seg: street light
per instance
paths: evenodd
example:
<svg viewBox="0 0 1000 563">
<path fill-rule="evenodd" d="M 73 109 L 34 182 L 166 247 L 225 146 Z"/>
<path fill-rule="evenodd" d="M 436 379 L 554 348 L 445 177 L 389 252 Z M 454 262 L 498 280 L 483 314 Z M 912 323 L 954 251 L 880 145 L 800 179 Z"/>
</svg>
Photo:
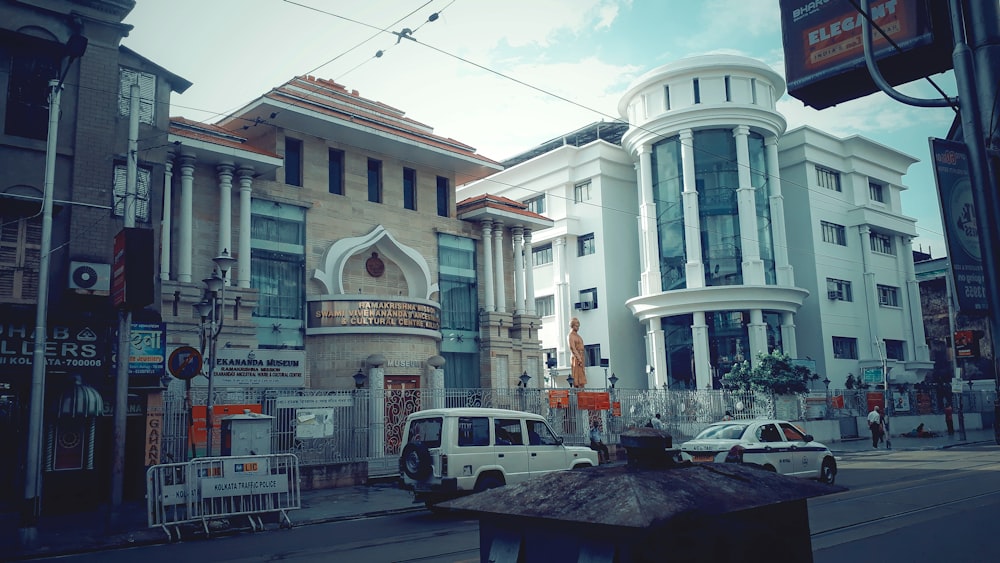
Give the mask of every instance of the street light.
<svg viewBox="0 0 1000 563">
<path fill-rule="evenodd" d="M 574 386 L 574 379 L 571 373 L 567 376 L 567 382 L 571 390 Z"/>
<path fill-rule="evenodd" d="M 613 372 L 611 376 L 609 379 L 610 385 L 612 389 L 614 389 L 617 381 L 619 380 Z"/>
<path fill-rule="evenodd" d="M 528 388 L 528 383 L 531 378 L 524 370 L 523 372 L 519 377 L 519 386 L 524 388 Z"/>
<path fill-rule="evenodd" d="M 208 376 L 208 386 L 206 406 L 206 457 L 213 457 L 214 429 L 213 413 L 215 404 L 214 397 L 214 367 L 216 363 L 217 342 L 224 323 L 226 276 L 237 260 L 229 255 L 228 250 L 224 249 L 221 254 L 213 259 L 216 267 L 213 271 L 212 276 L 203 280 L 206 290 L 202 301 L 196 304 L 195 307 L 201 319 L 202 330 L 207 332 L 209 348 Z"/>
<path fill-rule="evenodd" d="M 357 372 L 352 376 L 355 383 L 356 389 L 361 389 L 364 385 L 366 378 L 366 376 L 360 368 L 359 368 Z"/>
<path fill-rule="evenodd" d="M 606 382 L 605 387 L 608 388 L 608 374 L 609 362 L 610 364 L 609 358 L 600 358 L 600 365 L 604 368 L 605 380 Z"/>
</svg>

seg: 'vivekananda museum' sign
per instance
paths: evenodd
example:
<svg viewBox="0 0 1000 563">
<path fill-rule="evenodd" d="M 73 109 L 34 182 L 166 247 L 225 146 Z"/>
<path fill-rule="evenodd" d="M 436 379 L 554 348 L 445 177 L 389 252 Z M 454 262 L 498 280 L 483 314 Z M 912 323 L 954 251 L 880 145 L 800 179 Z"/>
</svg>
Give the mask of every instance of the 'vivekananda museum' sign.
<svg viewBox="0 0 1000 563">
<path fill-rule="evenodd" d="M 360 299 L 344 296 L 328 296 L 308 302 L 307 326 L 306 335 L 361 333 L 409 334 L 424 334 L 435 337 L 440 337 L 440 308 L 436 302 L 409 297 L 401 298 Z"/>
</svg>

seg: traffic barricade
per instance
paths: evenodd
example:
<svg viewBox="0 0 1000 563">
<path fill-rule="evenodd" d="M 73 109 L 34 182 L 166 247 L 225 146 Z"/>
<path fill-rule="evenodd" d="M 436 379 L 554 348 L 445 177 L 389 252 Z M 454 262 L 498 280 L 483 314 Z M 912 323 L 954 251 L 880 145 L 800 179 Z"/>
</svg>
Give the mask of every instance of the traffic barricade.
<svg viewBox="0 0 1000 563">
<path fill-rule="evenodd" d="M 278 514 L 280 527 L 292 526 L 287 511 L 301 508 L 298 458 L 293 454 L 262 455 L 198 458 L 185 463 L 163 464 L 150 467 L 147 474 L 148 527 L 162 527 L 170 539 L 180 539 L 180 524 L 200 524 L 207 536 L 212 532 L 212 521 L 223 521 L 233 517 L 246 516 L 253 531 L 264 530 L 261 515 L 271 513 Z"/>
</svg>

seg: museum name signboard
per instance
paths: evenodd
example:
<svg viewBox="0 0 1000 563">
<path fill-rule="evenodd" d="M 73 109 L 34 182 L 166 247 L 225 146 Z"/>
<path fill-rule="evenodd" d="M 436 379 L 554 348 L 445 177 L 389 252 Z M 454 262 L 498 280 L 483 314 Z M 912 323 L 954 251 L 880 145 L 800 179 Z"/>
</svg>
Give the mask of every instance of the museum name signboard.
<svg viewBox="0 0 1000 563">
<path fill-rule="evenodd" d="M 401 334 L 425 334 L 440 338 L 440 307 L 436 302 L 409 298 L 358 299 L 353 297 L 329 296 L 308 301 L 306 335 L 366 333 Z"/>
<path fill-rule="evenodd" d="M 217 357 L 215 361 L 213 374 L 216 388 L 223 387 L 304 387 L 306 358 L 305 350 L 227 348 L 220 347 L 216 351 Z M 191 381 L 196 386 L 207 386 L 207 378 L 197 377 Z M 203 367 L 203 375 L 208 373 L 208 366 Z"/>
</svg>

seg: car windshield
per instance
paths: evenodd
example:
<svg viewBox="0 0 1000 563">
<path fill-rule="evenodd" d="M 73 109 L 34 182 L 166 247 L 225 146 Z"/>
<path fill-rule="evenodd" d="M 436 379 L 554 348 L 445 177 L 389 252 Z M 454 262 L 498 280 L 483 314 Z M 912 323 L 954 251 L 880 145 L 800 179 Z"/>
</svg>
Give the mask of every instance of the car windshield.
<svg viewBox="0 0 1000 563">
<path fill-rule="evenodd" d="M 695 437 L 696 440 L 709 439 L 721 439 L 736 440 L 742 437 L 748 426 L 746 423 L 733 423 L 729 424 L 721 424 L 712 426 L 705 429 Z"/>
</svg>

